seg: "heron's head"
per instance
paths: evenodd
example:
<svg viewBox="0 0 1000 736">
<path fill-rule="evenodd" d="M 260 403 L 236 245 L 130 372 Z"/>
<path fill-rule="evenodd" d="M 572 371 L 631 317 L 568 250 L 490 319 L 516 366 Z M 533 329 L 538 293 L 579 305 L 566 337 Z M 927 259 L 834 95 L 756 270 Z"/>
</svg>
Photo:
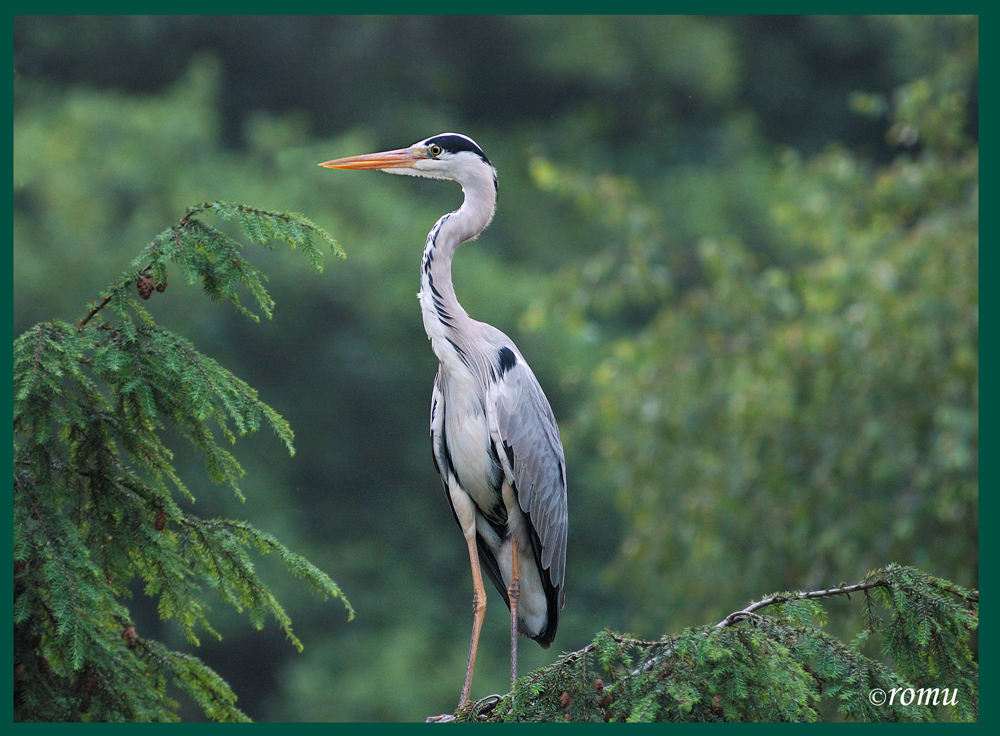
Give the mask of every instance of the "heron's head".
<svg viewBox="0 0 1000 736">
<path fill-rule="evenodd" d="M 455 133 L 444 133 L 423 140 L 407 148 L 338 159 L 318 164 L 323 167 L 341 169 L 376 169 L 390 173 L 455 180 L 464 186 L 482 181 L 487 178 L 491 179 L 495 190 L 496 184 L 496 172 L 489 160 L 478 145 L 469 137 Z"/>
</svg>

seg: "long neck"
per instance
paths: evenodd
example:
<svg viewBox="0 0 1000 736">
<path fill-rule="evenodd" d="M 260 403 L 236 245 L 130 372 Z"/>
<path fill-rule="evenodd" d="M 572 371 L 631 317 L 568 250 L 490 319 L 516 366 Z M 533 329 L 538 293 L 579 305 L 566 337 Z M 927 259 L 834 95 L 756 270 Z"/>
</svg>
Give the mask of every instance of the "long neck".
<svg viewBox="0 0 1000 736">
<path fill-rule="evenodd" d="M 459 209 L 440 218 L 428 234 L 421 265 L 421 291 L 419 295 L 425 329 L 439 360 L 447 364 L 452 358 L 462 356 L 462 326 L 471 320 L 456 298 L 452 281 L 451 268 L 453 256 L 459 245 L 478 236 L 490 222 L 495 211 L 496 189 L 494 181 L 477 181 L 463 182 L 465 201 Z"/>
</svg>

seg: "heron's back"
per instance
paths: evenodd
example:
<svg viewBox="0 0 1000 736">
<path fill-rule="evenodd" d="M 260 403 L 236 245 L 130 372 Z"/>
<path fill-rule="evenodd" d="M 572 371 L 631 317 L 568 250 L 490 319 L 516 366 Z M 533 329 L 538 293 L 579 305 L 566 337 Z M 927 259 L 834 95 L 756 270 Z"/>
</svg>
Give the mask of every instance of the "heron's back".
<svg viewBox="0 0 1000 736">
<path fill-rule="evenodd" d="M 528 365 L 508 337 L 491 326 L 469 320 L 476 326 L 474 342 L 466 340 L 449 344 L 437 376 L 432 404 L 432 439 L 438 468 L 449 494 L 463 492 L 475 503 L 477 544 L 483 568 L 509 606 L 508 591 L 512 575 L 512 540 L 517 538 L 520 582 L 519 625 L 522 633 L 547 647 L 555 636 L 563 594 L 566 528 L 565 468 L 561 443 L 549 404 Z"/>
</svg>

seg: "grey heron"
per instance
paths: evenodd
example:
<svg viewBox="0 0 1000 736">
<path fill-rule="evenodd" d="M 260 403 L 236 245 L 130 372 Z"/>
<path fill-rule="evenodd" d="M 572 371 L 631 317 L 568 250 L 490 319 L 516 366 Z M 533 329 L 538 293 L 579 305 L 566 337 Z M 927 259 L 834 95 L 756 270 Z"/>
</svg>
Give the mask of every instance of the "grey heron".
<svg viewBox="0 0 1000 736">
<path fill-rule="evenodd" d="M 548 400 L 528 364 L 512 340 L 499 329 L 471 318 L 456 298 L 451 275 L 452 259 L 458 246 L 479 236 L 494 217 L 497 193 L 496 170 L 474 140 L 459 134 L 444 132 L 406 148 L 333 160 L 319 165 L 336 169 L 376 169 L 391 173 L 452 180 L 461 184 L 465 200 L 459 209 L 441 217 L 428 233 L 420 268 L 420 302 L 425 329 L 439 362 L 431 398 L 430 429 L 433 457 L 456 520 L 465 537 L 472 570 L 474 619 L 466 673 L 458 707 L 469 702 L 476 653 L 487 604 L 480 570 L 484 569 L 511 610 L 511 685 L 516 681 L 518 631 L 548 649 L 556 634 L 560 610 L 563 606 L 568 525 L 566 467 L 559 430 Z"/>
</svg>

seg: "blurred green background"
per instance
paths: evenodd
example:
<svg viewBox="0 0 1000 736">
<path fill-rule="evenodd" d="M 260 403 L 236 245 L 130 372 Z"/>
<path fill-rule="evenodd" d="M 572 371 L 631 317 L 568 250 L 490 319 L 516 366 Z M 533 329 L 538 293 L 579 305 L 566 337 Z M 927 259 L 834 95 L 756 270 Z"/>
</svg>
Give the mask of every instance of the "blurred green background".
<svg viewBox="0 0 1000 736">
<path fill-rule="evenodd" d="M 978 588 L 978 20 L 974 17 L 100 17 L 14 16 L 14 335 L 43 319 L 76 320 L 153 236 L 177 220 L 188 205 L 218 198 L 303 213 L 331 232 L 349 254 L 317 276 L 289 251 L 255 253 L 278 305 L 273 320 L 258 326 L 178 280 L 148 303 L 159 319 L 257 388 L 297 431 L 294 458 L 271 436 L 248 437 L 235 450 L 247 472 L 245 505 L 206 483 L 199 458 L 178 455 L 201 514 L 245 518 L 317 563 L 340 584 L 359 614 L 349 623 L 340 602 L 319 603 L 267 559 L 260 561 L 307 648 L 299 656 L 274 626 L 257 633 L 238 613 L 216 606 L 221 642 L 206 637 L 197 653 L 235 687 L 242 710 L 259 720 L 418 720 L 454 707 L 463 674 L 471 619 L 468 555 L 430 460 L 427 414 L 435 363 L 414 297 L 425 233 L 440 215 L 461 203 L 457 185 L 316 167 L 326 159 L 405 145 L 443 131 L 472 135 L 499 169 L 499 211 L 492 227 L 456 256 L 457 294 L 471 315 L 502 328 L 516 340 L 546 389 L 562 428 L 571 483 L 567 603 L 554 649 L 522 644 L 522 673 L 610 628 L 648 638 L 711 622 L 769 592 L 855 581 L 872 567 L 894 561 Z M 506 608 L 491 594 L 472 695 L 507 691 Z M 187 647 L 140 594 L 132 601 L 141 634 Z M 835 633 L 857 625 L 856 612 L 845 602 Z"/>
</svg>

